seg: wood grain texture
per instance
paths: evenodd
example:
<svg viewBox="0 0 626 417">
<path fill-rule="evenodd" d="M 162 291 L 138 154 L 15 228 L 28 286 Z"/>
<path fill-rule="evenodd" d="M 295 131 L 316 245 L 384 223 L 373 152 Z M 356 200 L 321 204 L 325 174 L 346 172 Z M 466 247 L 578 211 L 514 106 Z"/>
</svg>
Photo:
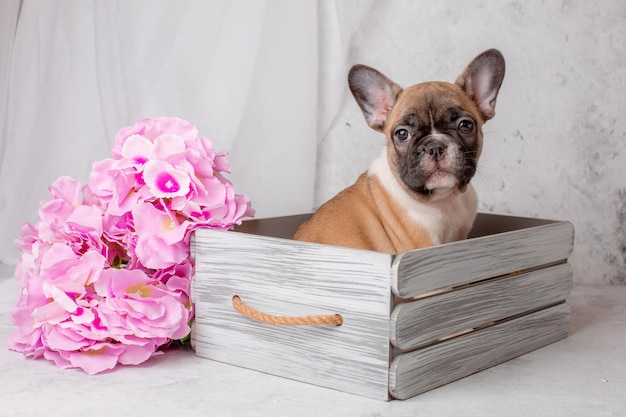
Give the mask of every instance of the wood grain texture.
<svg viewBox="0 0 626 417">
<path fill-rule="evenodd" d="M 569 264 L 559 265 L 521 274 L 513 275 L 481 283 L 477 285 L 410 302 L 399 304 L 393 310 L 390 320 L 390 342 L 399 349 L 410 349 L 430 343 L 452 335 L 486 325 L 493 322 L 564 301 L 570 292 L 572 284 L 572 270 Z"/>
<path fill-rule="evenodd" d="M 192 297 L 195 304 L 196 317 L 192 332 L 192 342 L 199 356 L 372 398 L 383 400 L 388 399 L 389 333 L 390 292 L 389 287 L 391 255 L 239 233 L 210 230 L 197 230 L 194 241 L 196 275 L 192 282 Z M 230 304 L 234 295 L 238 295 L 253 308 L 271 314 L 294 316 L 317 314 L 342 314 L 343 326 L 299 327 L 274 326 L 252 320 L 236 312 Z"/>
<path fill-rule="evenodd" d="M 428 347 L 399 355 L 391 363 L 389 386 L 391 394 L 396 398 L 405 399 L 464 377 L 524 354 L 566 337 L 569 331 L 570 309 L 565 303 L 537 312 Z"/>
<path fill-rule="evenodd" d="M 569 310 L 565 303 L 546 308 L 565 299 L 571 288 L 572 273 L 565 261 L 573 249 L 573 229 L 570 223 L 480 214 L 472 239 L 395 255 L 295 241 L 288 238 L 307 215 L 255 220 L 238 227 L 239 233 L 202 229 L 195 232 L 192 249 L 196 265 L 196 274 L 192 281 L 192 297 L 196 316 L 191 338 L 196 353 L 200 356 L 280 376 L 381 400 L 388 400 L 390 391 L 396 398 L 404 399 L 505 361 L 565 337 L 569 328 Z M 236 312 L 231 303 L 236 294 L 255 310 L 275 316 L 297 316 L 341 314 L 344 325 L 292 327 L 273 325 L 253 320 Z"/>
<path fill-rule="evenodd" d="M 573 250 L 574 234 L 572 225 L 567 222 L 555 222 L 545 225 L 492 235 L 401 253 L 393 261 L 391 275 L 391 286 L 393 293 L 402 298 L 412 298 L 434 291 L 470 283 L 567 259 Z"/>
</svg>

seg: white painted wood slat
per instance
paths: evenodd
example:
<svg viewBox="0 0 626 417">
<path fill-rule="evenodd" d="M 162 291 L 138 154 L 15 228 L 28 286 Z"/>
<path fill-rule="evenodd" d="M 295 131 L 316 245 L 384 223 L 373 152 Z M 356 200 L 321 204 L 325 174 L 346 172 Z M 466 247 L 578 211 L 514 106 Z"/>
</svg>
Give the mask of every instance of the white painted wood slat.
<svg viewBox="0 0 626 417">
<path fill-rule="evenodd" d="M 204 357 L 380 400 L 388 400 L 389 332 L 390 293 L 389 276 L 392 255 L 239 233 L 210 230 L 197 230 L 194 243 L 196 274 L 192 282 L 192 297 L 197 311 L 192 333 L 192 342 L 198 355 Z M 255 309 L 271 314 L 293 316 L 317 314 L 342 314 L 343 326 L 303 327 L 274 326 L 252 320 L 236 312 L 231 305 L 233 295 L 239 295 L 243 301 Z"/>
<path fill-rule="evenodd" d="M 411 298 L 442 289 L 453 287 L 503 275 L 516 271 L 532 268 L 567 259 L 573 250 L 574 235 L 573 226 L 568 222 L 554 222 L 545 225 L 480 237 L 402 253 L 395 258 L 392 265 L 391 286 L 393 293 L 402 298 Z"/>
<path fill-rule="evenodd" d="M 394 309 L 390 317 L 391 327 L 390 340 L 393 345 L 400 349 L 406 350 L 434 342 L 443 338 L 503 319 L 551 305 L 566 300 L 572 285 L 572 270 L 569 264 L 562 264 L 525 273 L 507 276 L 457 290 L 410 302 L 398 304 Z"/>
<path fill-rule="evenodd" d="M 399 355 L 391 363 L 389 386 L 392 396 L 399 399 L 405 399 L 446 384 L 516 357 L 554 342 L 566 337 L 569 331 L 570 309 L 565 303 L 537 312 L 428 347 Z"/>
</svg>

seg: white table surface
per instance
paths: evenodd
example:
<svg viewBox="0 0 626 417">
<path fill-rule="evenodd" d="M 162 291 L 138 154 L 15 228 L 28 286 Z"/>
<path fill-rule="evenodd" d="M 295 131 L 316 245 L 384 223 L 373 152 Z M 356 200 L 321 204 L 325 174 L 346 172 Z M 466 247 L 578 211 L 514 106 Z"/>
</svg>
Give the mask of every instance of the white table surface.
<svg viewBox="0 0 626 417">
<path fill-rule="evenodd" d="M 191 349 L 176 348 L 139 366 L 120 367 L 108 373 L 90 377 L 79 370 L 59 370 L 49 361 L 28 359 L 6 348 L 6 340 L 13 328 L 9 313 L 15 301 L 18 287 L 7 268 L 0 276 L 0 417 L 37 416 L 267 416 L 321 417 L 326 416 L 505 416 L 509 417 L 522 416 L 626 416 L 626 286 L 575 286 L 569 301 L 572 308 L 572 331 L 567 339 L 461 380 L 405 401 L 382 402 L 306 384 L 196 357 Z"/>
</svg>

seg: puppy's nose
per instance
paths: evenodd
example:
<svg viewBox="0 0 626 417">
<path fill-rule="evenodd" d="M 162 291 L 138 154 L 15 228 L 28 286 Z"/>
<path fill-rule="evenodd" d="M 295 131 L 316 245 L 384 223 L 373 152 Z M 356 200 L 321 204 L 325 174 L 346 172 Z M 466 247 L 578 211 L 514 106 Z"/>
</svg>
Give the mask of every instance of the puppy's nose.
<svg viewBox="0 0 626 417">
<path fill-rule="evenodd" d="M 446 151 L 448 146 L 440 142 L 434 142 L 426 145 L 426 152 L 433 160 L 438 161 L 442 160 L 445 156 Z"/>
</svg>

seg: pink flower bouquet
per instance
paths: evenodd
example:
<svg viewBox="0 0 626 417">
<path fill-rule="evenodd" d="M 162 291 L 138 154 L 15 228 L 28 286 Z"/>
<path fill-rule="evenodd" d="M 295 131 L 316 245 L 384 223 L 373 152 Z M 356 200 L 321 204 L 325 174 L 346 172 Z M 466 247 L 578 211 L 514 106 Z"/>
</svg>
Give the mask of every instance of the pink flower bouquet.
<svg viewBox="0 0 626 417">
<path fill-rule="evenodd" d="M 198 137 L 196 127 L 186 121 L 175 118 L 145 119 L 118 132 L 112 152 L 113 158 L 94 163 L 88 184 L 84 186 L 72 178 L 62 176 L 49 187 L 52 199 L 41 205 L 36 225 L 24 224 L 18 242 L 22 255 L 14 273 L 21 289 L 12 317 L 17 329 L 9 338 L 9 348 L 30 357 L 52 359 L 60 368 L 81 368 L 90 375 L 110 369 L 119 364 L 139 364 L 159 353 L 172 341 L 187 338 L 194 312 L 190 300 L 190 284 L 194 269 L 190 253 L 190 237 L 193 230 L 206 227 L 228 230 L 254 212 L 247 197 L 235 194 L 233 187 L 220 173 L 230 172 L 225 153 L 214 153 L 210 139 Z"/>
</svg>

